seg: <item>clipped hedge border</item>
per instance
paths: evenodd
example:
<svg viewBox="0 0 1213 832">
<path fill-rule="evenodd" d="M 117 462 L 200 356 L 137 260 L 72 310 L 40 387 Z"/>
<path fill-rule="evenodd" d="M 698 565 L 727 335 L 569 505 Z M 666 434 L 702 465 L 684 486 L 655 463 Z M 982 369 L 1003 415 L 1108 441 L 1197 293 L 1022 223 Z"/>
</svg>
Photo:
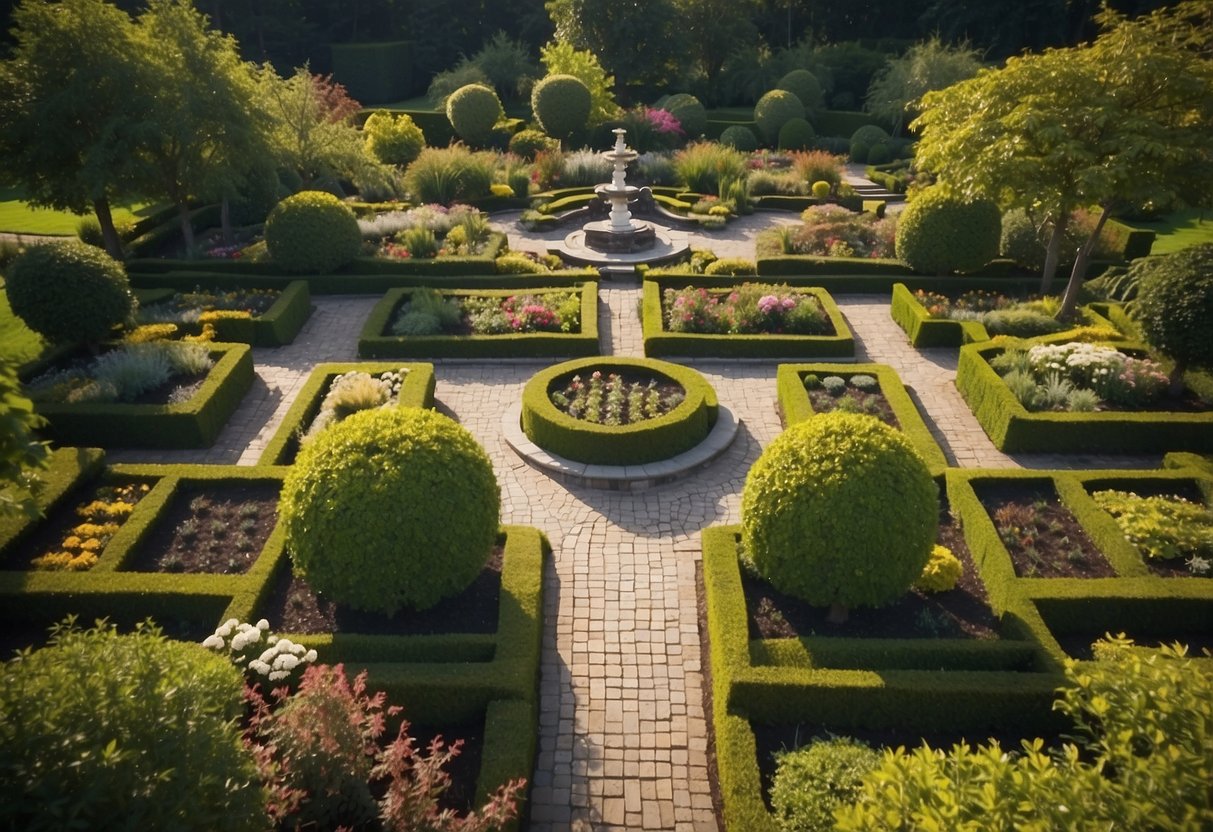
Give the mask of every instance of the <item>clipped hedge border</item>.
<svg viewBox="0 0 1213 832">
<path fill-rule="evenodd" d="M 888 365 L 876 364 L 779 364 L 776 379 L 779 411 L 787 426 L 811 417 L 814 413 L 809 394 L 802 383 L 806 374 L 815 373 L 822 376 L 835 375 L 846 377 L 861 374 L 872 375 L 878 380 L 881 392 L 898 420 L 900 428 L 927 464 L 933 476 L 939 476 L 948 466 L 947 458 L 930 431 L 896 371 Z"/>
<path fill-rule="evenodd" d="M 106 447 L 178 448 L 204 448 L 212 445 L 252 384 L 254 376 L 252 352 L 248 345 L 215 343 L 208 345 L 216 362 L 199 389 L 186 403 L 161 405 L 133 404 L 58 404 L 38 403 L 35 410 L 48 419 L 48 425 L 42 429 L 44 435 L 61 445 L 94 445 Z"/>
<path fill-rule="evenodd" d="M 987 343 L 961 346 L 956 379 L 957 388 L 996 447 L 1007 453 L 1146 453 L 1182 450 L 1213 452 L 1213 411 L 1201 413 L 1169 412 L 1029 412 L 1018 400 L 988 361 L 1005 349 L 1001 345 Z M 1121 350 L 1145 352 L 1144 344 L 1121 343 L 1112 345 Z M 1035 339 L 1035 342 L 1064 342 L 1064 332 L 1060 338 Z"/>
<path fill-rule="evenodd" d="M 95 448 L 59 448 L 50 452 L 45 470 L 38 472 L 42 487 L 35 497 L 36 506 L 44 516 L 61 504 L 79 481 L 93 477 L 100 472 L 104 464 L 105 452 Z M 38 520 L 19 513 L 0 516 L 0 554 L 11 550 L 17 543 L 38 526 Z"/>
<path fill-rule="evenodd" d="M 698 372 L 676 364 L 649 359 L 606 356 L 600 358 L 580 359 L 561 363 L 537 372 L 525 386 L 522 396 L 522 427 L 528 438 L 543 449 L 571 460 L 592 464 L 615 465 L 638 465 L 670 458 L 697 445 L 705 439 L 716 421 L 717 401 L 714 389 Z M 629 425 L 613 426 L 592 423 L 571 417 L 556 408 L 548 396 L 549 390 L 558 379 L 597 370 L 660 375 L 676 381 L 685 390 L 685 398 L 674 410 L 662 416 Z"/>
<path fill-rule="evenodd" d="M 360 371 L 375 375 L 385 372 L 403 370 L 407 372 L 398 394 L 398 406 L 432 408 L 434 401 L 435 377 L 433 365 L 428 363 L 402 364 L 398 362 L 382 362 L 374 363 L 360 362 L 356 363 L 325 363 L 316 365 L 299 391 L 276 431 L 267 443 L 258 461 L 258 465 L 282 465 L 291 463 L 298 448 L 298 434 L 306 428 L 316 416 L 335 376 L 349 372 Z"/>
<path fill-rule="evenodd" d="M 578 284 L 581 296 L 581 331 L 577 333 L 534 332 L 499 335 L 473 335 L 463 336 L 445 335 L 404 337 L 386 334 L 392 318 L 411 293 L 409 288 L 390 289 L 373 309 L 364 326 L 358 344 L 358 355 L 365 358 L 422 357 L 485 358 L 507 358 L 593 355 L 598 353 L 597 282 L 587 281 Z M 439 289 L 443 295 L 453 296 L 474 294 L 507 297 L 519 292 L 536 293 L 572 288 L 533 285 L 522 289 L 479 290 L 461 289 Z"/>
<path fill-rule="evenodd" d="M 862 281 L 856 280 L 854 291 L 889 292 L 894 282 L 905 282 L 919 288 L 933 288 L 941 282 L 956 281 L 968 284 L 968 288 L 980 288 L 976 281 L 1018 278 L 1024 280 L 1025 285 L 1039 286 L 1039 275 L 1029 273 L 1009 259 L 994 259 L 978 271 L 958 276 L 936 276 L 915 274 L 903 261 L 887 258 L 851 258 L 804 255 L 767 255 L 757 257 L 756 264 L 759 276 L 796 276 L 815 275 L 836 276 L 851 275 L 867 279 Z M 1091 261 L 1085 278 L 1090 279 L 1103 273 L 1112 263 L 1105 261 Z"/>
<path fill-rule="evenodd" d="M 487 272 L 469 274 L 430 274 L 402 275 L 369 273 L 357 274 L 274 276 L 250 271 L 220 273 L 191 270 L 191 263 L 166 261 L 184 270 L 136 273 L 129 274 L 131 285 L 139 289 L 169 287 L 182 291 L 188 291 L 200 284 L 228 289 L 245 288 L 281 288 L 295 281 L 306 281 L 312 294 L 379 294 L 394 288 L 421 286 L 464 288 L 514 288 L 541 287 L 546 288 L 578 285 L 594 277 L 595 273 L 573 269 L 537 274 L 497 274 L 492 272 L 493 265 L 489 263 Z"/>
<path fill-rule="evenodd" d="M 279 291 L 279 297 L 264 314 L 245 318 L 220 318 L 212 323 L 217 341 L 229 343 L 244 343 L 260 347 L 276 347 L 292 343 L 312 313 L 308 282 L 301 280 L 292 280 L 282 287 L 245 285 L 238 288 L 255 289 L 274 289 Z M 178 324 L 179 329 L 195 335 L 203 329 L 201 324 Z M 171 294 L 186 290 L 173 288 L 164 290 Z M 165 301 L 168 297 L 156 297 L 152 302 Z M 143 291 L 157 292 L 156 288 Z"/>
<path fill-rule="evenodd" d="M 666 330 L 662 310 L 662 293 L 665 288 L 680 288 L 690 285 L 710 287 L 708 283 L 693 279 L 689 281 L 663 279 L 644 281 L 642 314 L 645 354 L 652 357 L 667 356 L 742 358 L 806 357 L 853 357 L 855 349 L 853 336 L 841 311 L 825 289 L 817 287 L 794 287 L 793 291 L 814 296 L 820 303 L 836 333 L 832 335 L 756 334 L 740 335 L 677 333 Z M 746 278 L 731 277 L 722 288 L 739 285 Z"/>
</svg>

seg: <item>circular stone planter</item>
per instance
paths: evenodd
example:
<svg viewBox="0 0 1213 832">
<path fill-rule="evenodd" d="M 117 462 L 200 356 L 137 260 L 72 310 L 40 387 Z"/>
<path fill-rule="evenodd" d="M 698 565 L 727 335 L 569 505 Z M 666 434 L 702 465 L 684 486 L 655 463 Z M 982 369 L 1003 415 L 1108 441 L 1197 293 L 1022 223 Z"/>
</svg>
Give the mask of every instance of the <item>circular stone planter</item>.
<svg viewBox="0 0 1213 832">
<path fill-rule="evenodd" d="M 540 371 L 527 384 L 522 394 L 521 425 L 527 439 L 546 451 L 576 462 L 605 465 L 638 465 L 668 459 L 692 448 L 704 440 L 717 420 L 717 401 L 714 389 L 698 372 L 676 364 L 652 359 L 604 357 L 594 357 L 564 362 Z M 573 374 L 586 376 L 596 371 L 634 376 L 648 376 L 677 383 L 685 390 L 685 399 L 667 414 L 628 425 L 610 426 L 574 418 L 559 410 L 549 397 L 550 390 L 562 386 Z"/>
</svg>

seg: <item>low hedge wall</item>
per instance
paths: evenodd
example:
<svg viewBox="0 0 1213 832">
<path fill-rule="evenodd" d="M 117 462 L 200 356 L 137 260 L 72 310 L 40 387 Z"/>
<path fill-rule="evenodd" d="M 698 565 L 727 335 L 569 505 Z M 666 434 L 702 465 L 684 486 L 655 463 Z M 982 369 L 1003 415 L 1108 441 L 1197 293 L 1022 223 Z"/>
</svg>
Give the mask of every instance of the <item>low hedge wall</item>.
<svg viewBox="0 0 1213 832">
<path fill-rule="evenodd" d="M 1029 412 L 1016 398 L 1006 384 L 990 365 L 989 360 L 1004 350 L 1000 344 L 969 344 L 961 348 L 956 380 L 956 386 L 993 443 L 1000 450 L 1011 453 L 1105 453 L 1114 454 L 1164 452 L 1177 450 L 1213 452 L 1213 411 L 1200 412 Z M 1116 344 L 1119 349 L 1144 350 L 1144 345 Z"/>
<path fill-rule="evenodd" d="M 592 464 L 615 465 L 638 465 L 670 458 L 690 449 L 706 438 L 716 420 L 718 405 L 714 389 L 698 372 L 676 364 L 648 359 L 607 356 L 566 362 L 542 370 L 534 375 L 524 388 L 522 396 L 522 427 L 528 438 L 543 449 L 571 460 Z M 556 408 L 549 398 L 549 390 L 558 380 L 579 373 L 588 374 L 596 370 L 615 371 L 644 376 L 650 374 L 663 376 L 678 382 L 685 390 L 685 398 L 674 410 L 662 416 L 629 425 L 615 426 L 593 423 L 571 417 Z"/>
<path fill-rule="evenodd" d="M 243 343 L 261 347 L 276 347 L 292 343 L 312 313 L 308 282 L 301 280 L 292 280 L 281 287 L 245 285 L 239 288 L 263 288 L 280 289 L 279 297 L 264 314 L 245 318 L 220 318 L 212 322 L 217 341 L 228 343 Z M 162 301 L 179 292 L 186 289 L 141 289 L 138 294 L 167 292 L 167 296 L 151 298 L 146 302 Z M 179 329 L 191 334 L 196 334 L 202 330 L 202 324 L 186 325 L 178 324 Z"/>
<path fill-rule="evenodd" d="M 136 273 L 130 275 L 131 285 L 138 288 L 171 287 L 180 291 L 187 291 L 200 284 L 228 289 L 239 288 L 282 288 L 297 280 L 306 282 L 312 294 L 379 294 L 394 288 L 422 286 L 469 288 L 502 288 L 540 286 L 545 288 L 578 285 L 594 277 L 598 273 L 584 270 L 567 269 L 561 271 L 538 274 L 505 274 L 487 273 L 467 275 L 459 274 L 400 275 L 386 274 L 346 274 L 287 276 L 271 276 L 248 272 L 219 273 L 215 272 L 179 271 Z"/>
<path fill-rule="evenodd" d="M 643 288 L 643 308 L 642 315 L 645 355 L 652 356 L 723 357 L 727 358 L 822 357 L 849 357 L 854 355 L 854 339 L 842 313 L 826 290 L 818 287 L 796 287 L 795 291 L 816 297 L 834 327 L 835 335 L 758 334 L 748 335 L 704 334 L 670 332 L 665 327 L 662 311 L 662 294 L 665 288 L 682 288 L 688 285 L 725 288 L 738 285 L 748 278 L 733 277 L 721 284 L 695 279 L 686 280 L 674 279 L 645 280 Z"/>
<path fill-rule="evenodd" d="M 94 445 L 106 447 L 178 448 L 203 448 L 212 445 L 252 384 L 255 375 L 251 349 L 248 345 L 214 343 L 209 346 L 215 363 L 202 385 L 188 401 L 180 404 L 153 405 L 141 404 L 60 404 L 38 403 L 35 410 L 47 419 L 48 423 L 40 432 L 59 445 Z"/>
<path fill-rule="evenodd" d="M 315 418 L 334 377 L 347 372 L 360 371 L 375 375 L 389 371 L 403 370 L 407 372 L 398 394 L 398 406 L 432 408 L 434 401 L 435 377 L 433 365 L 428 363 L 402 364 L 398 362 L 384 362 L 374 363 L 360 362 L 356 363 L 325 363 L 316 365 L 298 393 L 279 426 L 267 443 L 257 464 L 262 465 L 278 465 L 291 464 L 298 449 L 298 436 Z"/>
<path fill-rule="evenodd" d="M 881 391 L 900 424 L 900 429 L 916 448 L 935 476 L 939 476 L 948 465 L 946 457 L 924 421 L 919 411 L 893 367 L 880 364 L 819 364 L 779 364 L 776 377 L 778 404 L 785 425 L 790 425 L 808 418 L 815 414 L 808 392 L 803 385 L 803 378 L 811 372 L 820 376 L 834 375 L 849 377 L 860 373 L 877 377 Z"/>
<path fill-rule="evenodd" d="M 579 355 L 593 355 L 598 353 L 597 282 L 589 281 L 578 284 L 581 295 L 581 333 L 534 332 L 497 335 L 444 335 L 404 337 L 386 334 L 395 314 L 411 293 L 407 288 L 389 290 L 371 312 L 359 338 L 358 355 L 365 358 L 417 357 L 507 358 Z M 473 294 L 506 297 L 518 293 L 518 289 L 485 290 L 441 289 L 441 293 L 448 296 Z M 527 286 L 526 293 L 540 293 L 561 287 L 545 286 Z"/>
</svg>

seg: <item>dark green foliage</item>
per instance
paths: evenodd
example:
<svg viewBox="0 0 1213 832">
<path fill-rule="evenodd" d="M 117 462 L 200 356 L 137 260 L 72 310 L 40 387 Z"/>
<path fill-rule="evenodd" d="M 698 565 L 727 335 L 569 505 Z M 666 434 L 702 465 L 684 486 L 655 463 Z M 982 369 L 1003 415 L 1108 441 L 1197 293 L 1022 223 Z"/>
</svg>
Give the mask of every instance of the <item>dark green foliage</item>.
<svg viewBox="0 0 1213 832">
<path fill-rule="evenodd" d="M 380 104 L 401 100 L 413 93 L 412 69 L 414 65 L 412 40 L 402 40 L 389 42 L 369 43 L 334 43 L 330 45 L 333 79 L 344 86 L 352 98 L 365 104 Z"/>
<path fill-rule="evenodd" d="M 809 147 L 816 134 L 811 124 L 803 118 L 791 118 L 780 129 L 778 135 L 778 148 L 782 150 L 803 150 Z"/>
<path fill-rule="evenodd" d="M 934 189 L 920 194 L 902 213 L 897 227 L 895 244 L 897 257 L 917 272 L 942 275 L 957 272 L 971 272 L 980 269 L 997 256 L 1001 227 L 1000 213 L 992 201 L 978 200 L 968 202 Z"/>
<path fill-rule="evenodd" d="M 535 85 L 532 91 L 531 103 L 533 115 L 546 134 L 565 141 L 586 127 L 591 109 L 591 96 L 589 88 L 579 79 L 571 75 L 548 75 Z"/>
<path fill-rule="evenodd" d="M 404 113 L 392 114 L 385 111 L 377 111 L 368 117 L 363 127 L 363 131 L 369 151 L 379 162 L 403 167 L 414 161 L 424 148 L 426 143 L 424 134 L 409 115 Z"/>
<path fill-rule="evenodd" d="M 704 134 L 707 127 L 707 111 L 698 98 L 693 95 L 685 93 L 679 93 L 669 97 L 660 105 L 660 109 L 664 109 L 678 119 L 687 139 L 694 139 Z"/>
<path fill-rule="evenodd" d="M 999 248 L 1000 256 L 1011 259 L 1023 267 L 1035 270 L 1042 269 L 1045 262 L 1047 241 L 1043 239 L 1036 224 L 1024 209 L 1013 209 L 1003 215 Z"/>
<path fill-rule="evenodd" d="M 1141 278 L 1136 313 L 1143 336 L 1148 342 L 1177 363 L 1175 378 L 1188 366 L 1213 366 L 1213 244 L 1201 244 L 1157 259 Z"/>
<path fill-rule="evenodd" d="M 780 752 L 777 756 L 777 770 L 772 784 L 770 797 L 776 821 L 783 832 L 830 832 L 834 827 L 833 811 L 837 806 L 852 802 L 859 793 L 863 777 L 880 763 L 881 754 L 863 743 L 847 737 L 818 740 L 796 750 Z"/>
<path fill-rule="evenodd" d="M 816 77 L 806 69 L 795 69 L 782 76 L 775 88 L 789 91 L 796 95 L 803 105 L 810 116 L 824 109 L 824 97 L 821 85 Z"/>
<path fill-rule="evenodd" d="M 549 137 L 539 130 L 524 129 L 511 136 L 509 143 L 509 151 L 531 162 L 539 152 L 550 151 L 558 147 L 558 142 Z"/>
<path fill-rule="evenodd" d="M 896 156 L 897 145 L 890 141 L 880 141 L 871 147 L 867 155 L 867 162 L 874 165 L 881 164 L 885 164 L 894 160 Z"/>
<path fill-rule="evenodd" d="M 924 461 L 906 437 L 872 417 L 842 413 L 820 414 L 790 427 L 767 447 L 749 472 L 742 497 L 742 540 L 746 559 L 777 588 L 819 606 L 878 606 L 899 598 L 921 574 L 935 541 L 938 511 L 937 488 Z"/>
<path fill-rule="evenodd" d="M 0 825 L 7 829 L 112 828 L 195 830 L 262 830 L 266 824 L 264 797 L 251 755 L 242 743 L 233 721 L 241 712 L 242 677 L 230 662 L 195 645 L 167 640 L 152 626 L 121 636 L 112 627 L 100 626 L 88 631 L 56 629 L 50 646 L 3 665 L 0 677 Z M 78 827 L 51 821 L 70 817 Z"/>
<path fill-rule="evenodd" d="M 866 125 L 857 129 L 851 136 L 849 154 L 851 162 L 866 163 L 870 161 L 869 157 L 872 149 L 877 145 L 889 139 L 889 134 L 881 128 L 875 125 Z"/>
<path fill-rule="evenodd" d="M 754 107 L 754 120 L 759 132 L 768 146 L 777 146 L 780 130 L 786 122 L 794 118 L 804 118 L 806 114 L 804 105 L 796 95 L 786 90 L 777 89 L 770 91 L 761 97 Z"/>
<path fill-rule="evenodd" d="M 445 108 L 447 117 L 458 136 L 473 146 L 481 147 L 487 144 L 495 124 L 499 121 L 503 114 L 501 103 L 492 88 L 477 84 L 470 84 L 458 89 L 447 99 Z"/>
<path fill-rule="evenodd" d="M 353 608 L 391 614 L 403 607 L 425 609 L 465 588 L 482 570 L 497 536 L 501 500 L 490 460 L 468 431 L 439 413 L 411 408 L 390 408 L 360 411 L 323 431 L 302 450 L 284 482 L 279 511 L 287 545 L 297 570 L 318 591 Z M 434 523 L 441 516 L 456 522 Z"/>
<path fill-rule="evenodd" d="M 404 182 L 411 196 L 420 202 L 448 205 L 457 201 L 471 201 L 489 193 L 493 175 L 493 158 L 491 154 L 470 152 L 464 145 L 455 144 L 449 147 L 427 147 L 408 168 L 405 174 Z"/>
<path fill-rule="evenodd" d="M 105 339 L 132 315 L 137 305 L 122 265 L 97 248 L 78 240 L 30 247 L 8 267 L 6 289 L 13 312 L 31 329 L 55 344 L 96 343 Z"/>
<path fill-rule="evenodd" d="M 1007 335 L 1026 338 L 1058 332 L 1066 329 L 1067 325 L 1049 315 L 1030 309 L 1008 309 L 992 311 L 983 315 L 981 321 L 989 335 Z"/>
<path fill-rule="evenodd" d="M 749 152 L 757 149 L 758 141 L 752 130 L 742 125 L 733 125 L 726 128 L 719 137 L 719 144 L 730 146 L 740 151 Z"/>
<path fill-rule="evenodd" d="M 44 421 L 34 413 L 31 401 L 21 395 L 21 387 L 15 369 L 4 356 L 0 356 L 0 519 L 12 514 L 24 514 L 31 517 L 38 516 L 37 496 L 42 485 L 35 469 L 46 468 L 48 452 L 45 444 L 34 440 L 33 430 L 41 426 Z"/>
<path fill-rule="evenodd" d="M 325 273 L 333 271 L 354 259 L 360 250 L 361 236 L 353 211 L 332 195 L 316 191 L 304 191 L 282 200 L 270 213 L 265 226 L 265 240 L 272 260 L 290 273 Z"/>
</svg>

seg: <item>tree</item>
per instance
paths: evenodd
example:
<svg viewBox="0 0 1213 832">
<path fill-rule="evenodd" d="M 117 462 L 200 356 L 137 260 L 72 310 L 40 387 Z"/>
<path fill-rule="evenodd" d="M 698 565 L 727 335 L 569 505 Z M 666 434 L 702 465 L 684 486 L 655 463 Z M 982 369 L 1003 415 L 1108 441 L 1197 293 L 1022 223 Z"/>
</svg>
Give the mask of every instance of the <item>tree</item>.
<svg viewBox="0 0 1213 832">
<path fill-rule="evenodd" d="M 1213 291 L 1213 244 L 1201 244 L 1158 258 L 1150 258 L 1141 278 L 1135 314 L 1145 340 L 1175 361 L 1170 377 L 1170 394 L 1179 397 L 1184 389 L 1183 375 L 1186 369 L 1195 366 L 1213 366 Z"/>
<path fill-rule="evenodd" d="M 711 89 L 715 88 L 727 58 L 736 50 L 758 42 L 758 32 L 753 22 L 754 0 L 743 0 L 742 4 L 734 0 L 674 0 L 680 18 L 683 22 L 683 39 L 693 59 L 695 69 Z"/>
<path fill-rule="evenodd" d="M 586 50 L 579 50 L 567 43 L 554 41 L 541 48 L 541 60 L 549 75 L 571 75 L 582 81 L 590 91 L 591 105 L 588 123 L 593 126 L 615 118 L 621 113 L 614 96 L 615 79 L 604 70 L 594 53 Z"/>
<path fill-rule="evenodd" d="M 1022 207 L 1051 217 L 1052 230 L 1041 290 L 1048 291 L 1072 209 L 1097 205 L 1099 218 L 1078 253 L 1059 314 L 1064 320 L 1073 314 L 1094 245 L 1111 212 L 1117 208 L 1206 199 L 1213 182 L 1213 156 L 1207 136 L 1213 123 L 1213 62 L 1208 53 L 1213 25 L 1213 5 L 1199 0 L 1186 0 L 1177 5 L 1131 21 L 1108 9 L 1098 16 L 1104 32 L 1090 45 L 1008 60 L 1004 68 L 980 72 L 976 77 L 923 97 L 922 114 L 911 126 L 922 131 L 917 151 L 919 166 L 936 174 L 942 183 L 968 196 L 985 195 L 995 199 L 1004 207 Z"/>
<path fill-rule="evenodd" d="M 547 7 L 556 30 L 556 40 L 568 43 L 577 48 L 590 50 L 625 90 L 633 86 L 665 84 L 677 76 L 682 57 L 680 30 L 684 25 L 673 0 L 548 0 Z"/>
<path fill-rule="evenodd" d="M 103 0 L 26 0 L 13 12 L 15 46 L 11 58 L 0 64 L 0 177 L 19 188 L 30 204 L 83 214 L 91 209 L 98 219 L 107 251 L 116 258 L 122 257 L 121 243 L 111 215 L 111 200 L 133 195 L 131 160 L 144 127 L 142 116 L 147 100 L 146 75 L 137 64 L 134 25 L 126 14 Z"/>
<path fill-rule="evenodd" d="M 868 112 L 892 125 L 894 136 L 899 133 L 908 115 L 912 118 L 917 112 L 917 102 L 929 91 L 940 90 L 976 75 L 981 66 L 978 60 L 978 53 L 966 44 L 951 47 L 934 37 L 927 41 L 914 45 L 904 56 L 890 60 L 887 67 L 871 82 L 864 105 Z"/>
</svg>

